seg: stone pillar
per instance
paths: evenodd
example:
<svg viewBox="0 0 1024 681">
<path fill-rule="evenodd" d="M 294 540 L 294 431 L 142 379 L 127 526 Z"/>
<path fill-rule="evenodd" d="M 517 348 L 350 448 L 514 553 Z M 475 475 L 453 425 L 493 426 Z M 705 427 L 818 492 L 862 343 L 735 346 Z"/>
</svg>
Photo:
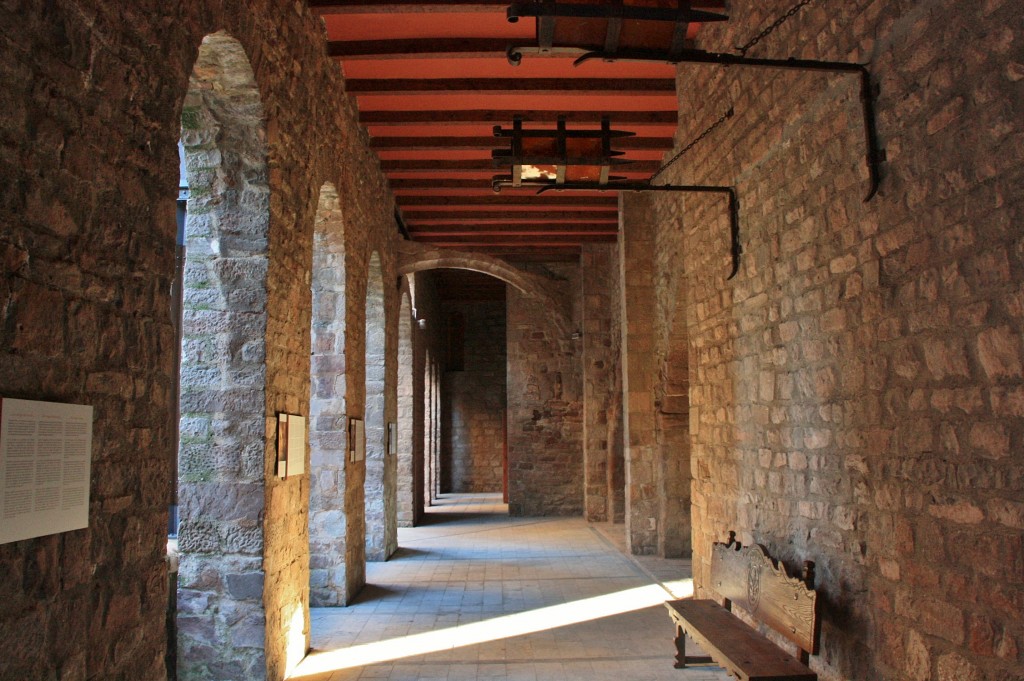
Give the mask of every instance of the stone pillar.
<svg viewBox="0 0 1024 681">
<path fill-rule="evenodd" d="M 412 527 L 415 521 L 414 446 L 415 442 L 414 425 L 415 414 L 414 405 L 415 394 L 414 385 L 415 368 L 414 361 L 412 310 L 408 293 L 403 291 L 398 322 L 399 336 L 398 340 L 397 435 L 397 527 Z"/>
<path fill-rule="evenodd" d="M 627 542 L 633 554 L 656 554 L 658 547 L 659 490 L 660 486 L 654 399 L 657 370 L 655 352 L 655 227 L 650 196 L 643 194 L 623 194 L 620 198 L 620 270 L 622 285 L 622 337 L 623 411 L 625 456 L 625 515 Z"/>
<path fill-rule="evenodd" d="M 309 428 L 310 448 L 310 505 L 309 509 L 310 563 L 310 603 L 318 607 L 343 605 L 347 599 L 345 586 L 346 516 L 344 508 L 345 469 L 348 447 L 346 407 L 346 282 L 344 222 L 336 189 L 329 183 L 322 186 L 315 225 L 312 264 L 311 392 Z"/>
<path fill-rule="evenodd" d="M 267 383 L 266 359 L 269 192 L 261 103 L 247 58 L 239 43 L 223 33 L 204 39 L 182 111 L 182 140 L 191 195 L 188 205 L 182 335 L 180 444 L 179 449 L 180 552 L 178 607 L 178 671 L 181 678 L 265 678 L 267 672 L 264 597 L 264 540 Z"/>
<path fill-rule="evenodd" d="M 581 277 L 583 308 L 583 333 L 584 467 L 584 516 L 590 522 L 614 521 L 615 496 L 622 494 L 621 484 L 617 490 L 615 485 L 616 451 L 621 458 L 621 411 L 622 396 L 620 378 L 621 332 L 619 325 L 619 256 L 617 245 L 585 245 L 581 258 Z"/>
<path fill-rule="evenodd" d="M 385 384 L 386 366 L 386 339 L 385 298 L 379 258 L 374 252 L 369 266 L 366 300 L 365 333 L 365 367 L 364 420 L 366 441 L 365 486 L 366 558 L 372 561 L 382 561 L 387 559 L 389 545 L 387 515 L 389 497 L 393 497 L 393 488 L 394 477 L 388 469 L 395 464 L 386 454 Z"/>
</svg>

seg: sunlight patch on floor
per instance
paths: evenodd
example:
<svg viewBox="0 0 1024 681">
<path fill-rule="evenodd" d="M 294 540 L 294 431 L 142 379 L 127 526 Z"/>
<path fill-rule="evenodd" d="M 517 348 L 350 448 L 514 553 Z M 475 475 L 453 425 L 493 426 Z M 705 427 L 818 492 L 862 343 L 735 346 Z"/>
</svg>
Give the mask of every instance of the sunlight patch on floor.
<svg viewBox="0 0 1024 681">
<path fill-rule="evenodd" d="M 364 666 L 515 637 L 614 616 L 658 605 L 666 600 L 666 590 L 676 599 L 691 596 L 693 592 L 692 580 L 688 579 L 659 585 L 654 584 L 581 600 L 503 616 L 440 630 L 424 632 L 403 637 L 328 651 L 311 653 L 288 678 L 299 679 L 327 672 Z"/>
</svg>

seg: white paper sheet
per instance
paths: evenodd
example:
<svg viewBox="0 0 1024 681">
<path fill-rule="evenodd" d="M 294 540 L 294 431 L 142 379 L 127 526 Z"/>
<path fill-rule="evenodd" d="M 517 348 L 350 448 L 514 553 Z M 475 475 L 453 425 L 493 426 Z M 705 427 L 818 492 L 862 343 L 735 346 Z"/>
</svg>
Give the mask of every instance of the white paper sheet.
<svg viewBox="0 0 1024 681">
<path fill-rule="evenodd" d="M 93 408 L 89 406 L 2 398 L 0 402 L 0 544 L 88 527 Z"/>
</svg>

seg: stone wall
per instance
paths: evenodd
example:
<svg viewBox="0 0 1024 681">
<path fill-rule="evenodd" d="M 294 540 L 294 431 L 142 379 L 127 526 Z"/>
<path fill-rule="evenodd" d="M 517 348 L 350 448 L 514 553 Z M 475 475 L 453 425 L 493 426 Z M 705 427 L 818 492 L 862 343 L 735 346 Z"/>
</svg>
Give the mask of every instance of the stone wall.
<svg viewBox="0 0 1024 681">
<path fill-rule="evenodd" d="M 582 342 L 583 346 L 584 432 L 584 517 L 591 522 L 624 522 L 624 458 L 622 438 L 621 337 L 621 308 L 618 247 L 614 245 L 589 245 L 584 247 L 581 256 L 581 283 L 583 308 Z"/>
<path fill-rule="evenodd" d="M 678 265 L 685 273 L 692 443 L 694 572 L 699 594 L 707 594 L 710 545 L 732 528 L 744 543 L 760 542 L 792 569 L 805 559 L 815 561 L 823 600 L 821 653 L 810 660 L 823 679 L 1002 680 L 1022 678 L 1024 514 L 1021 471 L 1024 242 L 1022 238 L 1022 39 L 1019 4 L 997 0 L 971 5 L 935 0 L 904 3 L 811 3 L 751 51 L 751 56 L 795 56 L 866 62 L 880 87 L 878 127 L 888 158 L 880 194 L 868 202 L 858 78 L 740 68 L 680 67 L 680 94 L 686 97 L 677 144 L 686 144 L 732 105 L 737 114 L 671 169 L 669 181 L 737 186 L 744 257 L 738 276 L 729 282 L 729 227 L 724 199 L 659 197 L 660 243 L 682 239 Z M 732 3 L 730 22 L 702 29 L 700 46 L 720 51 L 743 43 L 793 3 Z M 685 208 L 679 233 L 678 206 Z"/>
<path fill-rule="evenodd" d="M 550 300 L 560 301 L 565 310 L 551 310 L 549 301 L 525 295 L 512 286 L 507 287 L 508 417 L 509 513 L 514 516 L 581 515 L 583 510 L 583 432 L 581 359 L 582 351 L 581 340 L 571 338 L 572 330 L 564 327 L 564 318 L 572 320 L 573 328 L 579 329 L 579 266 L 552 273 Z"/>
<path fill-rule="evenodd" d="M 246 666 L 262 654 L 267 678 L 280 679 L 308 646 L 308 539 L 306 528 L 308 477 L 280 480 L 274 476 L 276 412 L 307 413 L 310 390 L 310 279 L 313 225 L 321 185 L 332 182 L 356 228 L 346 234 L 349 282 L 365 280 L 370 251 L 380 251 L 385 281 L 394 281 L 392 205 L 349 102 L 336 64 L 325 55 L 321 21 L 300 4 L 266 0 L 163 3 L 143 0 L 129 4 L 62 1 L 6 3 L 0 10 L 0 71 L 4 76 L 1 166 L 3 170 L 0 303 L 0 380 L 4 396 L 93 404 L 95 412 L 89 529 L 0 546 L 1 655 L 5 678 L 163 679 L 167 582 L 164 548 L 173 474 L 165 463 L 172 458 L 176 342 L 169 310 L 174 264 L 177 145 L 188 82 L 203 37 L 220 30 L 237 42 L 250 65 L 262 110 L 267 162 L 265 205 L 268 217 L 264 340 L 224 350 L 259 366 L 250 377 L 261 385 L 262 402 L 239 406 L 255 427 L 255 449 L 209 449 L 205 455 L 236 470 L 255 461 L 250 480 L 263 481 L 262 490 L 224 512 L 244 514 L 264 544 L 252 567 L 232 573 L 184 569 L 182 602 L 189 616 L 208 621 L 206 639 L 217 646 L 207 657 L 187 655 L 181 676 L 239 677 L 232 658 Z M 251 619 L 222 639 L 217 618 L 228 615 L 223 599 L 261 600 L 265 631 Z M 349 522 L 348 580 L 353 589 L 361 585 L 362 524 Z M 348 355 L 350 406 L 362 410 L 362 356 Z M 361 521 L 362 475 L 350 470 L 346 513 Z M 362 330 L 362 312 L 349 309 L 347 328 Z M 396 318 L 398 301 L 392 294 L 386 302 L 390 321 Z"/>
<path fill-rule="evenodd" d="M 444 307 L 447 314 L 459 313 L 463 321 L 462 366 L 458 371 L 449 368 L 444 375 L 442 390 L 442 451 L 443 471 L 449 476 L 442 490 L 454 492 L 497 492 L 503 489 L 504 420 L 506 391 L 506 313 L 504 301 L 494 302 L 460 303 L 447 302 Z"/>
</svg>

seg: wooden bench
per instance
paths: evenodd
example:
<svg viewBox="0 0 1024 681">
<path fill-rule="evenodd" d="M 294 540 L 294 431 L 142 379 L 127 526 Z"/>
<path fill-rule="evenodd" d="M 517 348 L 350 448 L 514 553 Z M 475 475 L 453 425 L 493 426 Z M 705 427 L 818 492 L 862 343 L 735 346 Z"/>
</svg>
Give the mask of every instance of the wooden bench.
<svg viewBox="0 0 1024 681">
<path fill-rule="evenodd" d="M 817 681 L 817 674 L 807 667 L 808 655 L 817 653 L 819 629 L 817 595 L 813 588 L 814 563 L 806 561 L 801 578 L 790 577 L 782 566 L 778 566 L 761 545 L 744 548 L 735 539 L 735 533 L 731 532 L 728 544 L 713 544 L 710 585 L 725 601 L 724 607 L 714 600 L 683 599 L 665 602 L 669 613 L 676 626 L 676 669 L 692 664 L 716 664 L 741 681 Z M 799 658 L 789 654 L 731 613 L 734 604 L 797 646 Z M 687 634 L 711 656 L 687 656 L 685 650 Z"/>
</svg>

